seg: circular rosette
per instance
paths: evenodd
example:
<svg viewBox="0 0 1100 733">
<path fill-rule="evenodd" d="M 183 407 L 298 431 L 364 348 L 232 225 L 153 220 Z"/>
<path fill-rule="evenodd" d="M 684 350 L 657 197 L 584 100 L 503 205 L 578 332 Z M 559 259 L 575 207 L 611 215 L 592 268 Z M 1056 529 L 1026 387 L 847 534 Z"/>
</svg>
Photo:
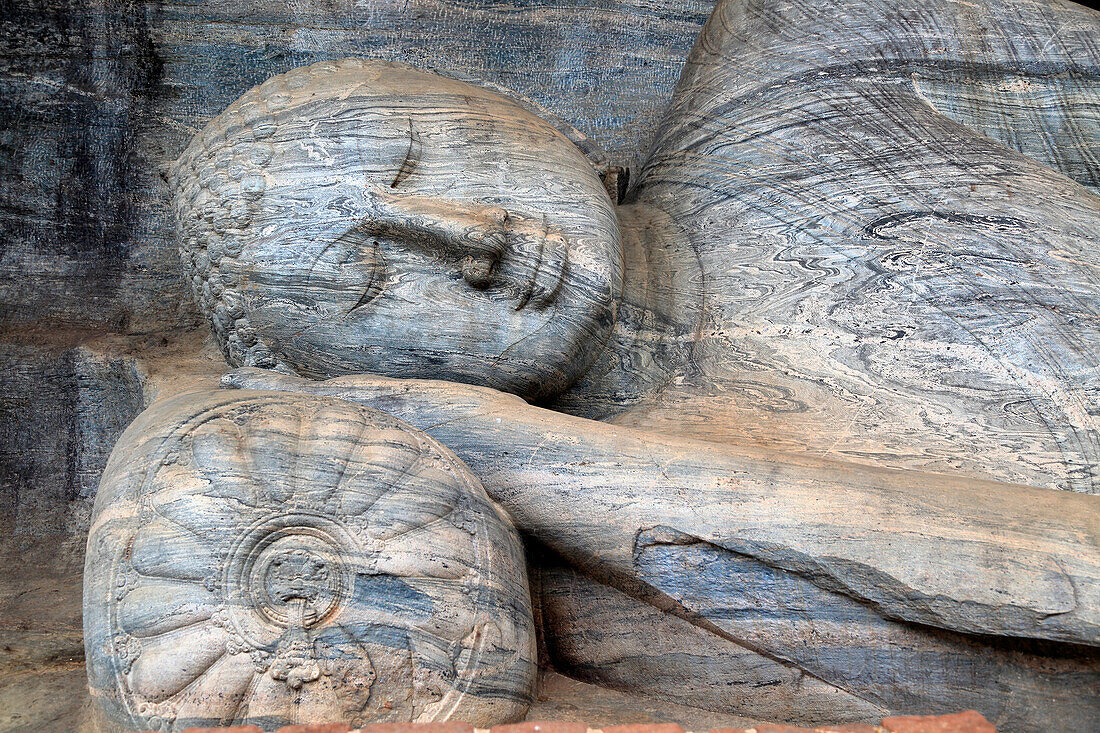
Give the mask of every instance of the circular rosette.
<svg viewBox="0 0 1100 733">
<path fill-rule="evenodd" d="M 297 722 L 429 721 L 456 717 L 486 725 L 517 716 L 529 702 L 533 678 L 532 621 L 521 548 L 514 530 L 459 459 L 424 433 L 377 411 L 336 399 L 264 392 L 212 392 L 177 397 L 149 408 L 119 440 L 101 484 L 89 543 L 85 603 L 90 686 L 104 728 L 178 730 L 199 725 L 256 724 L 266 728 Z"/>
</svg>

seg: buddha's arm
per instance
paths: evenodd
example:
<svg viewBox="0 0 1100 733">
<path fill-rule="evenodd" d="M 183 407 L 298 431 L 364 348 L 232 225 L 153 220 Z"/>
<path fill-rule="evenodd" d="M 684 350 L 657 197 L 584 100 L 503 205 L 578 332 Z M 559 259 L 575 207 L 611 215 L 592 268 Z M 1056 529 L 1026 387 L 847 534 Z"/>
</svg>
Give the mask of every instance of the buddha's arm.
<svg viewBox="0 0 1100 733">
<path fill-rule="evenodd" d="M 1100 499 L 1091 496 L 924 473 L 882 470 L 653 435 L 532 407 L 516 398 L 487 389 L 442 382 L 359 376 L 315 382 L 258 370 L 241 370 L 226 377 L 226 387 L 300 391 L 335 396 L 381 409 L 424 429 L 452 449 L 479 475 L 490 495 L 511 514 L 519 526 L 581 566 L 610 578 L 639 579 L 638 556 L 648 546 L 698 540 L 800 575 L 820 586 L 870 603 L 886 617 L 973 633 L 1042 638 L 1100 646 Z"/>
</svg>

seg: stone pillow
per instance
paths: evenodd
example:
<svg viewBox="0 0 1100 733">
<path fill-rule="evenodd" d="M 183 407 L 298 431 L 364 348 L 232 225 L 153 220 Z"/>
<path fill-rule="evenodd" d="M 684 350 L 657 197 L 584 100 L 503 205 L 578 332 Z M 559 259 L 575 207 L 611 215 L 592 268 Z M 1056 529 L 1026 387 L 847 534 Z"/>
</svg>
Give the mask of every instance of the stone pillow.
<svg viewBox="0 0 1100 733">
<path fill-rule="evenodd" d="M 101 731 L 145 729 L 176 731 L 197 725 L 255 724 L 269 730 L 290 723 L 464 720 L 483 727 L 521 717 L 531 700 L 535 670 L 533 622 L 521 543 L 508 517 L 489 500 L 477 479 L 452 452 L 421 431 L 383 413 L 337 399 L 280 393 L 211 391 L 181 395 L 153 404 L 128 428 L 113 451 L 95 503 L 85 569 L 84 618 L 88 675 L 96 721 Z"/>
</svg>

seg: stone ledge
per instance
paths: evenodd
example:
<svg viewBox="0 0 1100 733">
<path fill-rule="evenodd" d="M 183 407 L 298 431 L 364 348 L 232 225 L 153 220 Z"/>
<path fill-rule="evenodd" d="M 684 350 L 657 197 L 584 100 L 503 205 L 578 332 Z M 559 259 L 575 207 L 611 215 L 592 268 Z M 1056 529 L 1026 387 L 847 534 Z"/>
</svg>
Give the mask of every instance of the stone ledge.
<svg viewBox="0 0 1100 733">
<path fill-rule="evenodd" d="M 381 723 L 354 729 L 345 724 L 291 725 L 280 728 L 276 733 L 690 733 L 677 724 L 636 724 L 607 726 L 603 728 L 590 728 L 578 723 L 546 721 L 531 721 L 513 724 L 495 726 L 490 729 L 476 729 L 467 724 L 458 722 L 436 723 Z M 857 724 L 824 725 L 811 728 L 779 724 L 760 724 L 750 728 L 726 728 L 712 729 L 707 733 L 996 733 L 995 727 L 979 713 L 971 710 L 948 715 L 891 717 L 883 720 L 881 725 Z M 256 725 L 242 727 L 196 728 L 187 729 L 182 733 L 264 733 Z"/>
</svg>

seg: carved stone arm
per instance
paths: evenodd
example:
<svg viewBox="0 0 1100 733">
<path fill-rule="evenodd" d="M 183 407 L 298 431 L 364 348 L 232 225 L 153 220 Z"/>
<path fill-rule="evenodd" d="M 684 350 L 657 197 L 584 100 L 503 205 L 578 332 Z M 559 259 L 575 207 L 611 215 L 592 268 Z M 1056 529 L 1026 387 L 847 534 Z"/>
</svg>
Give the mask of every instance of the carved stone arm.
<svg viewBox="0 0 1100 733">
<path fill-rule="evenodd" d="M 822 587 L 868 603 L 885 617 L 969 633 L 1038 638 L 1100 647 L 1100 497 L 924 473 L 877 469 L 698 441 L 680 440 L 544 410 L 490 389 L 428 380 L 402 380 L 362 375 L 315 382 L 256 369 L 243 369 L 225 376 L 224 387 L 297 391 L 340 397 L 386 411 L 422 429 L 455 451 L 481 478 L 490 496 L 508 510 L 519 526 L 582 567 L 610 579 L 639 580 L 643 575 L 636 562 L 643 545 L 700 540 L 803 577 Z"/>
</svg>

